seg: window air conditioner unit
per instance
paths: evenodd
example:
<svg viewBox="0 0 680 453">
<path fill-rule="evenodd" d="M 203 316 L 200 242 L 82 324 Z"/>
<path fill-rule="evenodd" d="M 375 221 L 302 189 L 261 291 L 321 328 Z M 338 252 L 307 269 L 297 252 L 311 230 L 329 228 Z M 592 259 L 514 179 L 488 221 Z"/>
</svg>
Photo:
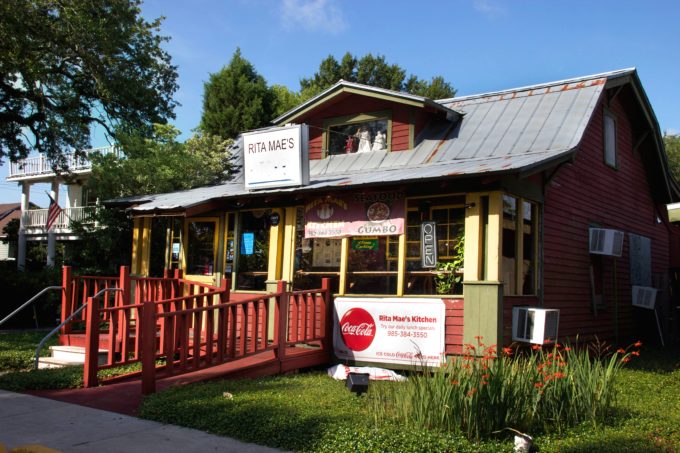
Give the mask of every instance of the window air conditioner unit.
<svg viewBox="0 0 680 453">
<path fill-rule="evenodd" d="M 647 309 L 654 310 L 657 291 L 656 288 L 641 286 L 632 286 L 632 304 L 637 307 L 645 308 Z"/>
<path fill-rule="evenodd" d="M 591 254 L 596 254 L 614 256 L 620 257 L 622 254 L 624 235 L 622 231 L 598 228 L 590 228 L 590 245 L 589 249 Z"/>
<path fill-rule="evenodd" d="M 556 341 L 558 333 L 559 309 L 547 309 L 527 307 L 513 307 L 512 317 L 513 321 L 512 328 L 512 337 L 513 341 L 527 342 L 537 344 L 542 344 L 547 340 Z"/>
</svg>

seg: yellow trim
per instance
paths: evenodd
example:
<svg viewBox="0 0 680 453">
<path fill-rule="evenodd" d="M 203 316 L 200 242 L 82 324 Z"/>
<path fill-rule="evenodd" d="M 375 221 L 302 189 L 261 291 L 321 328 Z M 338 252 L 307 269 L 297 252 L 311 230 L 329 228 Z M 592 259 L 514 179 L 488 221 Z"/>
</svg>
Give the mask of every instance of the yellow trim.
<svg viewBox="0 0 680 453">
<path fill-rule="evenodd" d="M 488 281 L 501 281 L 502 234 L 502 219 L 503 213 L 502 192 L 498 191 L 489 193 L 489 215 L 487 231 L 488 240 L 487 245 L 486 276 Z"/>
<path fill-rule="evenodd" d="M 338 294 L 343 296 L 346 292 L 347 272 L 348 263 L 349 251 L 349 243 L 350 239 L 347 237 L 343 237 L 341 240 L 341 246 L 340 273 Z"/>
<path fill-rule="evenodd" d="M 393 102 L 422 108 L 425 108 L 425 103 L 417 101 L 404 99 L 400 97 L 381 93 L 376 93 L 355 88 L 345 87 L 339 87 L 341 88 L 324 96 L 298 112 L 290 116 L 283 117 L 276 125 L 281 125 L 292 122 L 330 100 L 344 93 L 355 94 L 359 95 Z"/>
<path fill-rule="evenodd" d="M 400 235 L 398 241 L 398 256 L 397 279 L 397 296 L 403 296 L 404 292 L 405 277 L 406 267 L 406 231 L 407 233 L 406 220 L 405 222 L 404 233 Z"/>
<path fill-rule="evenodd" d="M 152 217 L 146 217 L 143 221 L 142 239 L 141 250 L 142 250 L 141 257 L 141 263 L 139 271 L 139 274 L 143 276 L 149 276 L 150 262 L 151 236 L 151 229 Z"/>
<path fill-rule="evenodd" d="M 267 278 L 270 281 L 281 279 L 283 240 L 283 231 L 284 233 L 283 222 L 285 221 L 283 209 L 279 208 L 271 209 L 271 213 L 278 213 L 280 218 L 279 224 L 276 226 L 270 226 L 269 243 L 269 248 Z"/>
<path fill-rule="evenodd" d="M 287 207 L 285 210 L 284 220 L 285 218 L 283 245 L 283 258 L 281 278 L 292 283 L 294 277 L 295 253 L 296 223 L 297 207 Z"/>
<path fill-rule="evenodd" d="M 416 118 L 415 112 L 412 108 L 410 111 L 409 109 L 409 149 L 413 149 L 415 146 L 415 116 Z"/>
<path fill-rule="evenodd" d="M 481 265 L 481 256 L 480 249 L 483 244 L 481 237 L 481 196 L 477 193 L 471 193 L 466 195 L 466 203 L 469 207 L 465 211 L 465 237 L 464 254 L 465 258 L 464 265 L 464 282 L 471 281 L 478 281 L 481 277 L 480 269 Z"/>
<path fill-rule="evenodd" d="M 141 259 L 141 256 L 139 248 L 140 245 L 139 240 L 139 236 L 142 228 L 141 225 L 142 218 L 137 217 L 133 219 L 133 227 L 132 250 L 132 259 L 131 272 L 134 276 L 138 274 L 139 267 L 139 263 Z"/>
</svg>

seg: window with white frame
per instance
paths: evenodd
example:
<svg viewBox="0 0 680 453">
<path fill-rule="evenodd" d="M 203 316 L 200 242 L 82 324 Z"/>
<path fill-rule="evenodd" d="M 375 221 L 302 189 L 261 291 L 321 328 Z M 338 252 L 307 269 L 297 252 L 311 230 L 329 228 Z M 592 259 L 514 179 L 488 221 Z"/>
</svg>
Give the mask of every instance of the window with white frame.
<svg viewBox="0 0 680 453">
<path fill-rule="evenodd" d="M 606 164 L 614 168 L 617 168 L 617 157 L 616 134 L 616 121 L 613 115 L 609 112 L 605 112 L 604 117 L 604 159 Z"/>
</svg>

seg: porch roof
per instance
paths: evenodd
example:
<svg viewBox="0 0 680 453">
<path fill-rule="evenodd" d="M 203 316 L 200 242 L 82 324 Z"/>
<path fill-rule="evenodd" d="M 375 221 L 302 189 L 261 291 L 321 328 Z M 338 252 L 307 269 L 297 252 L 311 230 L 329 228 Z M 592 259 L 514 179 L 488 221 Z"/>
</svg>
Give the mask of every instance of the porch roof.
<svg viewBox="0 0 680 453">
<path fill-rule="evenodd" d="M 232 150 L 236 174 L 228 183 L 178 192 L 114 200 L 116 204 L 136 205 L 131 209 L 133 214 L 142 215 L 154 213 L 183 211 L 202 204 L 236 198 L 244 198 L 275 193 L 302 193 L 333 189 L 383 185 L 512 173 L 521 177 L 572 158 L 607 83 L 636 74 L 634 68 L 611 72 L 503 91 L 441 100 L 437 103 L 464 114 L 461 118 L 451 121 L 442 120 L 428 125 L 416 139 L 416 146 L 411 150 L 395 152 L 378 151 L 344 155 L 334 155 L 323 159 L 310 161 L 310 184 L 303 187 L 247 191 L 243 185 L 242 163 L 243 149 L 241 139 L 237 140 Z"/>
</svg>

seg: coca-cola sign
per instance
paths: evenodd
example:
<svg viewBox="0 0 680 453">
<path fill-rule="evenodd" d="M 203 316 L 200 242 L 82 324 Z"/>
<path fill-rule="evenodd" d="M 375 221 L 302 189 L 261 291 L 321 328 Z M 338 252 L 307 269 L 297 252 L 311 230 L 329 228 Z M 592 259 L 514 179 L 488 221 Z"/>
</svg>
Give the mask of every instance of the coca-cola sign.
<svg viewBox="0 0 680 453">
<path fill-rule="evenodd" d="M 362 351 L 368 348 L 372 343 L 376 333 L 375 322 L 372 316 L 364 309 L 355 307 L 345 312 L 340 321 L 340 328 L 343 341 L 348 348 L 354 351 Z"/>
</svg>

